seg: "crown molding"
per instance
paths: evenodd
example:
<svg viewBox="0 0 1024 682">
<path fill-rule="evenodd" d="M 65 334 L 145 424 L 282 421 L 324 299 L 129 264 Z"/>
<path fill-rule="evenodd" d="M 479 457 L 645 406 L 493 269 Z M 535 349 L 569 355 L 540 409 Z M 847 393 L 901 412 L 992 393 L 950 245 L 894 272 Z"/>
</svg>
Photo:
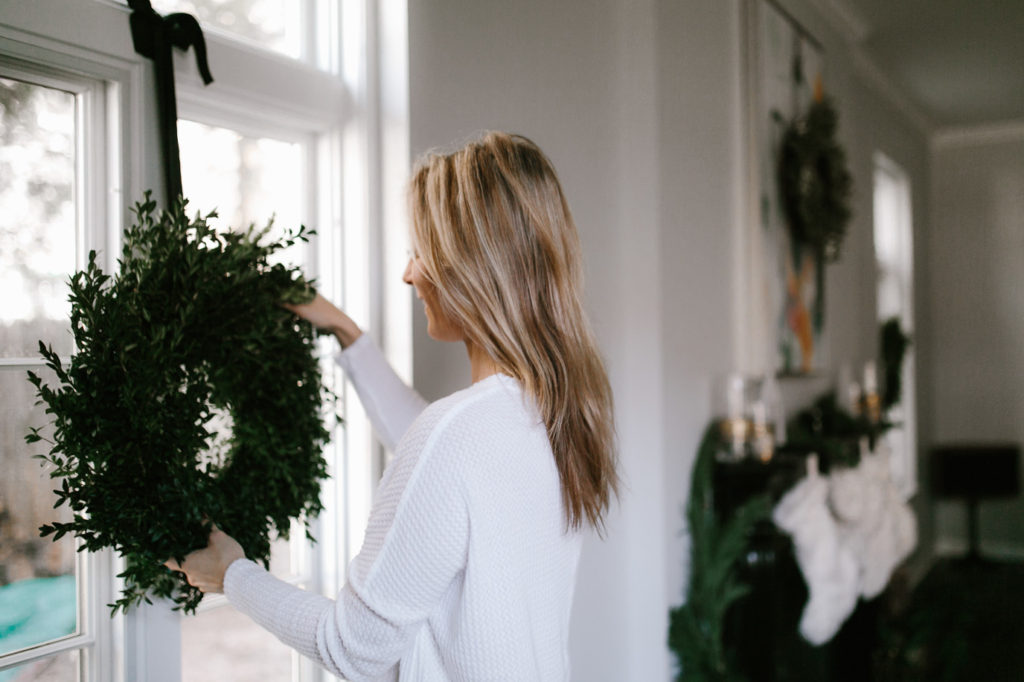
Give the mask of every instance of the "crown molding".
<svg viewBox="0 0 1024 682">
<path fill-rule="evenodd" d="M 825 21 L 845 40 L 854 71 L 866 85 L 877 93 L 907 119 L 911 125 L 929 139 L 932 135 L 934 126 L 930 119 L 919 106 L 913 103 L 868 54 L 863 47 L 863 42 L 873 33 L 873 28 L 867 20 L 845 0 L 809 0 L 811 6 L 818 10 Z"/>
<path fill-rule="evenodd" d="M 858 46 L 851 46 L 850 54 L 855 72 L 862 78 L 864 82 L 898 111 L 905 116 L 914 127 L 928 138 L 933 135 L 935 126 L 928 115 L 905 95 L 902 89 L 895 85 L 889 76 Z"/>
<path fill-rule="evenodd" d="M 931 139 L 931 145 L 934 150 L 1024 141 L 1024 119 L 987 124 L 956 127 L 948 127 L 936 130 Z"/>
<path fill-rule="evenodd" d="M 862 43 L 870 34 L 874 28 L 855 9 L 844 0 L 811 0 L 811 4 L 820 11 L 825 20 L 849 42 L 855 45 Z"/>
</svg>

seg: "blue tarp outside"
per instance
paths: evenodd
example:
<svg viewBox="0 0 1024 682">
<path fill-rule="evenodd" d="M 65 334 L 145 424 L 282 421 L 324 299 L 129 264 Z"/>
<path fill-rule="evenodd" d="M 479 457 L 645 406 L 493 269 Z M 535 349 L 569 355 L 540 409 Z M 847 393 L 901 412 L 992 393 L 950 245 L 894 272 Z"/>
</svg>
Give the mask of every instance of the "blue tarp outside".
<svg viewBox="0 0 1024 682">
<path fill-rule="evenodd" d="M 23 580 L 0 587 L 0 654 L 10 652 L 69 635 L 75 632 L 77 624 L 76 580 L 72 574 L 49 578 L 38 578 Z M 18 669 L 0 671 L 0 682 L 9 682 L 14 679 Z"/>
</svg>

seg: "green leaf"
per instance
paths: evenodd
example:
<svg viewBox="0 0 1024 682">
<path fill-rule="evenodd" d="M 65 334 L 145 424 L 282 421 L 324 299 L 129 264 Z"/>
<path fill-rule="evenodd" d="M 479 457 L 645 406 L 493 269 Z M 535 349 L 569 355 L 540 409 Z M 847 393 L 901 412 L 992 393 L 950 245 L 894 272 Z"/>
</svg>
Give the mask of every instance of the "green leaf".
<svg viewBox="0 0 1024 682">
<path fill-rule="evenodd" d="M 41 526 L 41 535 L 75 534 L 88 552 L 111 547 L 126 559 L 125 588 L 110 608 L 125 610 L 154 596 L 172 597 L 179 608 L 192 612 L 203 596 L 177 573 L 169 574 L 161 564 L 167 556 L 182 556 L 206 543 L 205 514 L 241 542 L 248 556 L 263 562 L 269 558 L 271 529 L 287 527 L 293 517 L 307 523 L 320 508 L 319 484 L 328 471 L 321 451 L 329 436 L 321 418 L 322 404 L 331 397 L 321 382 L 319 364 L 313 353 L 314 331 L 307 325 L 282 324 L 281 301 L 310 300 L 312 285 L 298 270 L 267 263 L 267 256 L 307 233 L 301 227 L 275 242 L 254 226 L 242 232 L 216 233 L 205 221 L 214 215 L 187 217 L 185 200 L 158 214 L 150 192 L 134 208 L 135 221 L 124 233 L 118 273 L 105 275 L 91 251 L 86 267 L 70 277 L 71 322 L 77 351 L 66 368 L 52 349 L 40 342 L 39 353 L 56 375 L 57 384 L 51 388 L 32 372 L 28 376 L 53 423 L 52 453 L 39 459 L 54 466 L 51 476 L 61 479 L 56 506 L 67 505 L 74 513 L 72 521 Z M 214 405 L 230 413 L 234 428 L 224 455 L 209 454 L 210 436 L 206 429 Z M 36 426 L 25 437 L 30 444 L 44 439 Z M 248 342 L 255 352 L 241 352 Z"/>
</svg>

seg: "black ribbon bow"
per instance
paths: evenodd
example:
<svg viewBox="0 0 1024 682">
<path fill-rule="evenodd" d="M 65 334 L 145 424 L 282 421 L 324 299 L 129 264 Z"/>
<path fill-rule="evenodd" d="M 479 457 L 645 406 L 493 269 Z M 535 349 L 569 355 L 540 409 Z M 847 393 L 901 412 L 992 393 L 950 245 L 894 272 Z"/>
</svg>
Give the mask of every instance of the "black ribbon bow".
<svg viewBox="0 0 1024 682">
<path fill-rule="evenodd" d="M 176 98 L 172 57 L 172 46 L 184 50 L 194 47 L 197 66 L 204 83 L 208 86 L 213 80 L 208 67 L 205 42 L 199 23 L 191 14 L 177 13 L 162 16 L 153 10 L 150 0 L 127 0 L 131 10 L 130 25 L 134 48 L 137 53 L 152 60 L 155 66 L 161 144 L 165 179 L 166 199 L 169 205 L 182 195 L 182 186 L 177 128 Z"/>
</svg>

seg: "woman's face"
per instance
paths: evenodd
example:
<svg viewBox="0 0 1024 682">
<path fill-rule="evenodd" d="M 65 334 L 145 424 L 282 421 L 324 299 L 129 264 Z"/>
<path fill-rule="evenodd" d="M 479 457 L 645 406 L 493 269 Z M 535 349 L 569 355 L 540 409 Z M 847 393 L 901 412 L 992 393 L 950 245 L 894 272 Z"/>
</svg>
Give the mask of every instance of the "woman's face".
<svg viewBox="0 0 1024 682">
<path fill-rule="evenodd" d="M 428 322 L 427 331 L 430 337 L 442 341 L 462 341 L 465 337 L 462 329 L 455 321 L 445 314 L 438 301 L 437 289 L 424 275 L 419 257 L 415 253 L 411 256 L 403 276 L 403 281 L 413 286 L 417 297 L 423 301 L 425 312 Z"/>
</svg>

